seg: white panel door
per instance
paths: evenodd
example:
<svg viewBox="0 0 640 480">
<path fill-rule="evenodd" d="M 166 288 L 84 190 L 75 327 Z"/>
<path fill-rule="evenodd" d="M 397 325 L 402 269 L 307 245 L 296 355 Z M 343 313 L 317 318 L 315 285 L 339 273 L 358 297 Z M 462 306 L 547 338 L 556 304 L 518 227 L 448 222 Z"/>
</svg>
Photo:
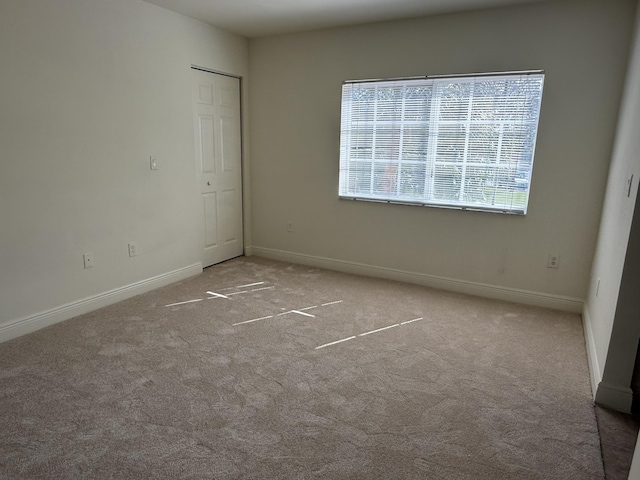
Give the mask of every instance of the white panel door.
<svg viewBox="0 0 640 480">
<path fill-rule="evenodd" d="M 200 219 L 200 239 L 202 251 L 202 262 L 204 267 L 243 255 L 242 192 L 240 95 L 240 79 L 193 69 L 194 83 L 193 100 L 196 160 Z"/>
</svg>

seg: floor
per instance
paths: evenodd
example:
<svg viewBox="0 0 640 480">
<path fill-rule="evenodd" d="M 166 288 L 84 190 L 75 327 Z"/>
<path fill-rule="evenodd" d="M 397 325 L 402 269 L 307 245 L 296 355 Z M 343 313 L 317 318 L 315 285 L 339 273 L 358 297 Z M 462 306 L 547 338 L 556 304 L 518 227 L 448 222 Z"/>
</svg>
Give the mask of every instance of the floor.
<svg viewBox="0 0 640 480">
<path fill-rule="evenodd" d="M 627 480 L 636 441 L 640 427 L 640 416 L 625 414 L 596 406 L 596 414 L 599 430 L 605 474 L 607 480 Z"/>
<path fill-rule="evenodd" d="M 550 480 L 604 480 L 601 444 L 591 394 L 581 318 L 576 314 L 428 289 L 417 286 L 256 258 L 230 261 L 187 279 L 0 344 L 0 478 L 108 478 L 327 479 Z"/>
</svg>

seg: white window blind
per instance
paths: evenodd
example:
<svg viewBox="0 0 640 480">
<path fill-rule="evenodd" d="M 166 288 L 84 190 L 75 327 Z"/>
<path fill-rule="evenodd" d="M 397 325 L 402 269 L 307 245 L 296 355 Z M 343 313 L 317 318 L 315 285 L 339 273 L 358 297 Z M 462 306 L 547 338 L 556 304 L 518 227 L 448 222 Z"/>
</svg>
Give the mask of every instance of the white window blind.
<svg viewBox="0 0 640 480">
<path fill-rule="evenodd" d="M 543 71 L 512 73 L 344 82 L 342 92 L 339 194 L 340 198 L 526 214 L 544 79 Z"/>
</svg>

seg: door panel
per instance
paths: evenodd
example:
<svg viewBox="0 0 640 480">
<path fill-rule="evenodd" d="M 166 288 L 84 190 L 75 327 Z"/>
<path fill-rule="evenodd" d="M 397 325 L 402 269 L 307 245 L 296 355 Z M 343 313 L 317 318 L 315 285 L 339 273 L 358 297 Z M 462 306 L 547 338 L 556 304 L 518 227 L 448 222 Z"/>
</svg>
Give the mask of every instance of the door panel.
<svg viewBox="0 0 640 480">
<path fill-rule="evenodd" d="M 240 206 L 237 203 L 238 193 L 233 190 L 228 190 L 223 192 L 222 202 L 223 200 L 223 209 L 225 217 L 224 222 L 228 227 L 225 231 L 224 243 L 229 244 L 237 241 L 238 237 L 238 224 L 236 220 L 238 217 L 238 211 Z"/>
<path fill-rule="evenodd" d="M 221 145 L 222 171 L 230 173 L 239 167 L 234 160 L 240 156 L 237 150 L 240 142 L 239 141 L 237 129 L 235 125 L 236 120 L 232 117 L 226 116 L 221 116 L 220 121 Z"/>
<path fill-rule="evenodd" d="M 203 218 L 205 230 L 205 240 L 204 244 L 205 248 L 216 247 L 218 244 L 218 229 L 217 225 L 218 221 L 218 209 L 216 192 L 202 194 L 202 197 L 204 205 L 204 218 Z"/>
<path fill-rule="evenodd" d="M 194 77 L 194 121 L 198 190 L 202 223 L 200 230 L 203 266 L 208 266 L 241 255 L 243 251 L 241 152 L 240 81 L 236 78 L 196 70 L 192 70 Z"/>
<path fill-rule="evenodd" d="M 207 82 L 198 85 L 198 103 L 209 105 L 213 105 L 213 86 Z"/>
<path fill-rule="evenodd" d="M 200 142 L 201 159 L 200 166 L 201 173 L 215 173 L 215 160 L 214 137 L 214 119 L 212 116 L 204 115 L 199 115 Z"/>
</svg>

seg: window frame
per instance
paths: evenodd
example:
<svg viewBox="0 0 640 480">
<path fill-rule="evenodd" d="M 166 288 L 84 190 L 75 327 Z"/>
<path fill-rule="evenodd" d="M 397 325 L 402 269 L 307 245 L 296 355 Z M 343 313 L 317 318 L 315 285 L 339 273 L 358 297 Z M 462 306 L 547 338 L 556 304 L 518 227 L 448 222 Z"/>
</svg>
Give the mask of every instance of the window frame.
<svg viewBox="0 0 640 480">
<path fill-rule="evenodd" d="M 441 75 L 382 79 L 352 80 L 343 82 L 341 104 L 339 198 L 343 199 L 466 210 L 474 210 L 521 215 L 526 215 L 531 187 L 531 181 L 540 116 L 545 75 L 544 70 L 528 70 L 457 75 Z M 469 149 L 474 126 L 484 126 L 486 131 L 499 126 L 495 159 L 477 164 L 469 160 Z M 468 108 L 465 119 L 443 120 L 442 115 L 443 92 L 437 90 L 449 85 L 469 85 Z M 525 106 L 518 120 L 506 119 L 473 120 L 475 98 Z M 414 122 L 405 118 L 408 92 L 414 85 L 429 90 L 424 99 L 428 104 L 426 119 Z M 459 144 L 440 141 L 440 129 L 450 126 L 454 136 L 456 128 L 464 130 L 464 148 L 462 160 L 447 160 L 446 155 L 437 150 L 443 142 L 455 152 Z M 427 138 L 425 154 L 421 157 L 413 160 L 403 157 L 404 134 L 413 127 L 424 130 L 421 136 Z M 522 82 L 518 95 L 474 96 L 477 83 L 492 81 L 498 85 L 501 79 L 506 81 Z M 399 195 L 403 172 L 415 166 L 414 171 L 424 170 L 424 187 L 422 193 L 415 198 Z M 445 175 L 436 173 L 438 168 L 446 168 L 459 175 L 458 200 L 448 201 L 437 198 L 434 192 L 439 185 L 446 194 L 456 193 L 454 189 L 441 187 Z M 486 184 L 475 186 L 482 196 L 493 188 L 493 204 L 463 201 L 468 178 L 478 181 L 483 176 Z M 508 138 L 517 140 L 520 134 L 523 138 L 521 145 L 508 144 L 521 156 L 527 155 L 523 161 L 510 159 L 503 163 L 500 149 L 504 139 L 506 127 L 513 130 Z M 391 100 L 391 110 L 378 95 L 378 85 L 385 89 L 392 85 L 402 88 L 401 106 L 398 110 L 398 99 Z M 352 176 L 358 173 L 357 164 L 363 165 L 363 178 L 370 182 L 369 193 L 356 192 L 357 188 L 349 188 Z M 365 102 L 345 98 L 349 94 L 354 95 L 359 86 L 374 92 L 374 100 Z M 397 136 L 397 144 L 385 139 L 379 143 L 394 153 L 386 157 L 377 153 L 378 143 L 377 134 L 384 135 L 385 129 L 390 137 Z M 360 105 L 373 106 L 373 111 L 365 114 L 371 116 L 371 120 L 355 120 L 352 110 Z M 395 189 L 395 194 L 383 195 L 374 183 L 380 179 L 388 183 L 382 188 Z M 512 178 L 507 188 L 498 186 L 507 176 L 498 176 L 498 171 L 506 171 Z M 377 110 L 382 107 L 388 110 L 382 114 L 393 115 L 394 121 L 382 120 Z M 362 133 L 353 141 L 353 131 L 359 129 L 369 131 L 371 140 L 366 142 L 366 134 Z M 494 185 L 487 187 L 488 171 L 492 172 Z M 361 158 L 353 154 L 354 147 L 365 152 Z M 495 204 L 499 190 L 503 203 Z M 538 90 L 531 95 L 528 89 L 538 86 Z M 470 174 L 474 167 L 478 173 L 484 169 L 484 174 Z M 516 110 L 504 110 L 513 115 Z M 381 167 L 385 173 L 376 174 Z M 376 84 L 372 91 L 368 84 Z M 401 119 L 395 119 L 399 111 Z M 490 81 L 491 77 L 501 77 Z M 519 126 L 523 132 L 516 131 Z"/>
</svg>

